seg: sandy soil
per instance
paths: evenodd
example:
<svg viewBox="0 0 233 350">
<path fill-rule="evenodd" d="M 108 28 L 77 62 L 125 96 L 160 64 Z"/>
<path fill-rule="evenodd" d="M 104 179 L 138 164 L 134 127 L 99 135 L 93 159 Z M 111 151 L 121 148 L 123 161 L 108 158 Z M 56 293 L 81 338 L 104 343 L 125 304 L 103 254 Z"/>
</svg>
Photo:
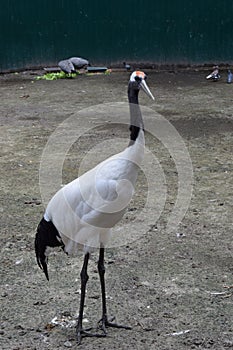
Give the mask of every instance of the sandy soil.
<svg viewBox="0 0 233 350">
<path fill-rule="evenodd" d="M 193 191 L 190 205 L 181 223 L 171 233 L 166 230 L 167 222 L 175 203 L 179 184 L 176 165 L 164 145 L 147 133 L 147 145 L 158 161 L 165 177 L 167 195 L 165 205 L 159 218 L 153 225 L 145 215 L 143 222 L 145 231 L 136 241 L 121 247 L 108 249 L 106 255 L 106 277 L 109 313 L 116 316 L 117 322 L 131 324 L 132 330 L 109 329 L 107 338 L 84 338 L 80 349 L 180 349 L 212 349 L 219 350 L 233 348 L 233 289 L 225 287 L 233 285 L 233 248 L 232 244 L 233 190 L 233 85 L 227 84 L 224 71 L 221 80 L 215 83 L 205 80 L 205 72 L 152 72 L 148 73 L 148 83 L 155 96 L 155 103 L 141 94 L 141 103 L 158 113 L 172 123 L 184 141 L 192 161 L 193 175 Z M 72 258 L 57 250 L 49 259 L 49 284 L 35 262 L 34 245 L 35 230 L 44 210 L 39 184 L 39 172 L 42 153 L 50 136 L 62 122 L 84 108 L 101 104 L 107 102 L 127 102 L 126 90 L 129 72 L 114 72 L 110 75 L 79 76 L 74 79 L 54 81 L 35 81 L 33 75 L 41 72 L 0 75 L 1 106 L 0 111 L 1 137 L 1 284 L 1 348 L 6 350 L 45 349 L 76 349 L 75 326 L 78 311 L 80 282 L 79 276 L 83 255 Z M 63 169 L 64 184 L 77 176 L 79 165 L 87 150 L 103 141 L 128 136 L 128 129 L 101 120 L 101 127 L 97 118 L 85 121 L 92 129 L 73 145 L 67 154 Z M 86 326 L 95 326 L 101 315 L 100 289 L 96 264 L 98 256 L 95 252 L 90 262 L 88 287 L 85 314 Z M 147 188 L 145 177 L 141 171 L 138 179 L 136 195 L 121 224 L 137 221 L 140 210 L 144 207 Z M 150 209 L 150 214 L 156 211 L 156 206 Z M 80 125 L 85 122 L 79 118 Z"/>
</svg>

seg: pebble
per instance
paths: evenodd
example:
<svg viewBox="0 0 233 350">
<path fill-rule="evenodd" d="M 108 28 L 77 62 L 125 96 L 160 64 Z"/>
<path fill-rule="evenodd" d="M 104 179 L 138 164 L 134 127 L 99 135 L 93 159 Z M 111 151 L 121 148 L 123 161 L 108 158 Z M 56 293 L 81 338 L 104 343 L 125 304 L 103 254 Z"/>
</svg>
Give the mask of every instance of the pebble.
<svg viewBox="0 0 233 350">
<path fill-rule="evenodd" d="M 140 282 L 140 285 L 147 287 L 153 287 L 153 284 L 151 282 L 147 281 L 144 281 Z"/>
<path fill-rule="evenodd" d="M 72 347 L 72 343 L 70 341 L 66 341 L 64 344 L 65 347 L 70 348 Z"/>
</svg>

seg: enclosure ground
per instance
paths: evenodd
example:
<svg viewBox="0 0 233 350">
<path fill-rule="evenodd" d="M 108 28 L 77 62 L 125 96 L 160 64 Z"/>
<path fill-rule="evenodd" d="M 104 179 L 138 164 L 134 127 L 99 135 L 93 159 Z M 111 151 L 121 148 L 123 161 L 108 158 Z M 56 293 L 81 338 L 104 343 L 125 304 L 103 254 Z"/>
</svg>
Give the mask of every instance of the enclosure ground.
<svg viewBox="0 0 233 350">
<path fill-rule="evenodd" d="M 148 84 L 155 97 L 154 103 L 141 93 L 140 98 L 141 104 L 149 107 L 172 123 L 183 139 L 191 157 L 193 170 L 193 191 L 190 205 L 182 222 L 171 234 L 166 231 L 166 224 L 175 202 L 177 194 L 177 169 L 165 146 L 146 133 L 147 146 L 157 158 L 165 174 L 167 193 L 165 207 L 159 219 L 133 243 L 114 249 L 108 249 L 106 255 L 106 277 L 109 313 L 116 316 L 118 322 L 132 325 L 132 330 L 109 329 L 107 338 L 84 338 L 80 349 L 144 349 L 168 350 L 211 349 L 220 350 L 233 348 L 233 287 L 233 270 L 232 222 L 233 212 L 233 84 L 226 84 L 226 72 L 222 72 L 222 79 L 216 83 L 207 81 L 203 71 L 171 72 L 160 72 L 148 71 Z M 39 185 L 39 172 L 42 153 L 50 136 L 64 120 L 85 108 L 109 102 L 127 102 L 127 84 L 130 72 L 113 72 L 109 75 L 80 75 L 75 78 L 53 81 L 35 81 L 35 75 L 42 72 L 25 72 L 0 76 L 1 105 L 0 110 L 1 138 L 1 284 L 1 348 L 5 350 L 46 349 L 76 349 L 75 328 L 79 304 L 80 272 L 84 255 L 68 258 L 63 252 L 57 251 L 49 257 L 49 284 L 35 262 L 34 239 L 36 227 L 44 212 Z M 63 169 L 63 182 L 68 182 L 77 176 L 79 165 L 87 150 L 102 140 L 123 137 L 128 138 L 128 128 L 114 126 L 106 121 L 94 117 L 89 121 L 91 130 L 75 143 L 67 154 Z M 90 264 L 85 315 L 85 325 L 95 327 L 101 315 L 100 289 L 96 263 L 98 255 L 93 253 Z M 135 220 L 144 204 L 147 188 L 144 175 L 140 172 L 134 201 L 130 205 L 121 225 Z"/>
</svg>

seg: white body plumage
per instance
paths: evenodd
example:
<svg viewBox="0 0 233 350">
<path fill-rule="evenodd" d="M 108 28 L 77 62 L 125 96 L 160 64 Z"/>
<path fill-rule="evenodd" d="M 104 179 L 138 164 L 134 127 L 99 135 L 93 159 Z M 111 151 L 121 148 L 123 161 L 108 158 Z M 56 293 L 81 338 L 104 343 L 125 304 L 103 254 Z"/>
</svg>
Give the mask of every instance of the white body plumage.
<svg viewBox="0 0 233 350">
<path fill-rule="evenodd" d="M 44 217 L 46 221 L 52 221 L 57 229 L 64 244 L 64 250 L 69 254 L 76 254 L 79 248 L 83 248 L 85 252 L 90 251 L 94 248 L 100 248 L 100 243 L 106 246 L 111 236 L 111 229 L 122 217 L 133 195 L 139 167 L 143 161 L 144 151 L 144 133 L 141 129 L 135 143 L 127 147 L 124 151 L 113 156 L 102 162 L 92 169 L 73 181 L 66 185 L 55 194 L 48 204 Z"/>
</svg>

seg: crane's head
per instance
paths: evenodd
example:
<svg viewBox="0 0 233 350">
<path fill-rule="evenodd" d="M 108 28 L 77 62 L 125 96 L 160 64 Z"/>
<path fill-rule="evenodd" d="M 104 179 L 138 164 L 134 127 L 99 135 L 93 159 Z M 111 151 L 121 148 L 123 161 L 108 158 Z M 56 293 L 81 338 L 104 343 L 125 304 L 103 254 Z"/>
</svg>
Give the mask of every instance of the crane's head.
<svg viewBox="0 0 233 350">
<path fill-rule="evenodd" d="M 140 91 L 140 87 L 148 96 L 154 100 L 154 97 L 151 92 L 149 88 L 146 83 L 146 79 L 147 77 L 145 73 L 141 71 L 135 71 L 131 74 L 129 84 L 131 89 Z"/>
</svg>

